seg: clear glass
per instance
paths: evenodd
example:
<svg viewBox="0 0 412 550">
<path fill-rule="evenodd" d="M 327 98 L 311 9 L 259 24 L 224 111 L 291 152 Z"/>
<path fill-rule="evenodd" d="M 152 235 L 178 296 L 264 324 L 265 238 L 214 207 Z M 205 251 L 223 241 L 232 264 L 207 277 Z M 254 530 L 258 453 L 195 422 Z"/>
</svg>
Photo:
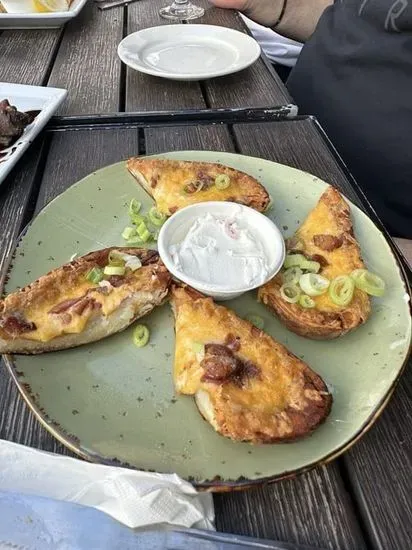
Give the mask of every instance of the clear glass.
<svg viewBox="0 0 412 550">
<path fill-rule="evenodd" d="M 204 16 L 204 9 L 200 7 L 193 4 L 188 0 L 174 0 L 172 4 L 163 8 L 159 10 L 160 15 L 165 18 L 176 21 L 189 20 L 195 19 Z"/>
</svg>

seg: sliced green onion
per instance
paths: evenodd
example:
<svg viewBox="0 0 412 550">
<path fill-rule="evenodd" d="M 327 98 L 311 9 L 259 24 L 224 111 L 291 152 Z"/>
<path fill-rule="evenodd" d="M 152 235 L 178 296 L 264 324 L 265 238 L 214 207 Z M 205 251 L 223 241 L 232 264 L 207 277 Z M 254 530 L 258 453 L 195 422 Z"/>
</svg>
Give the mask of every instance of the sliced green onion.
<svg viewBox="0 0 412 550">
<path fill-rule="evenodd" d="M 137 325 L 134 330 L 133 333 L 133 341 L 136 346 L 136 347 L 140 348 L 145 346 L 148 342 L 150 337 L 150 333 L 148 328 L 144 325 Z"/>
<path fill-rule="evenodd" d="M 104 268 L 104 275 L 110 276 L 115 275 L 124 275 L 125 273 L 125 266 L 111 265 L 109 265 Z"/>
<path fill-rule="evenodd" d="M 151 235 L 151 234 L 148 230 L 145 223 L 141 222 L 136 228 L 137 233 L 142 242 L 146 242 L 150 239 Z"/>
<path fill-rule="evenodd" d="M 154 225 L 158 227 L 162 226 L 168 217 L 163 213 L 159 212 L 156 207 L 152 207 L 149 212 L 148 215 L 149 221 Z"/>
<path fill-rule="evenodd" d="M 221 174 L 216 176 L 215 181 L 215 185 L 218 190 L 222 190 L 227 189 L 230 185 L 230 177 L 226 174 Z"/>
<path fill-rule="evenodd" d="M 286 269 L 292 267 L 301 267 L 301 264 L 307 262 L 307 261 L 304 255 L 300 254 L 287 254 L 284 263 L 284 268 Z"/>
<path fill-rule="evenodd" d="M 132 217 L 136 215 L 140 212 L 141 208 L 141 202 L 137 201 L 136 199 L 132 199 L 129 205 L 129 216 Z"/>
<path fill-rule="evenodd" d="M 302 262 L 300 266 L 302 270 L 315 273 L 318 273 L 321 267 L 321 263 L 314 261 L 307 260 L 303 262 Z"/>
<path fill-rule="evenodd" d="M 252 324 L 257 328 L 261 330 L 263 330 L 264 326 L 264 320 L 263 318 L 259 316 L 254 314 L 251 314 L 246 316 L 246 320 L 250 322 Z"/>
<path fill-rule="evenodd" d="M 302 294 L 299 299 L 299 304 L 301 307 L 309 309 L 310 308 L 314 308 L 315 306 L 316 305 L 314 300 L 310 296 L 303 294 Z"/>
<path fill-rule="evenodd" d="M 355 287 L 355 283 L 351 277 L 346 275 L 342 275 L 337 277 L 331 281 L 329 289 L 329 295 L 331 299 L 336 305 L 343 306 L 347 306 L 351 301 L 353 297 Z"/>
<path fill-rule="evenodd" d="M 109 265 L 114 266 L 124 266 L 125 262 L 124 255 L 123 253 L 117 250 L 111 250 L 108 256 L 108 261 Z"/>
<path fill-rule="evenodd" d="M 136 236 L 136 232 L 135 228 L 130 227 L 126 227 L 123 231 L 122 234 L 122 238 L 126 240 L 127 241 L 131 239 Z"/>
<path fill-rule="evenodd" d="M 146 218 L 143 215 L 137 214 L 130 217 L 132 223 L 136 226 L 146 222 Z"/>
<path fill-rule="evenodd" d="M 94 284 L 98 284 L 103 278 L 103 270 L 97 267 L 93 267 L 95 268 L 90 269 L 86 275 L 86 279 L 90 282 Z"/>
<path fill-rule="evenodd" d="M 385 283 L 383 279 L 365 269 L 355 269 L 350 275 L 354 282 L 356 287 L 370 295 L 380 297 L 384 295 L 385 289 Z"/>
<path fill-rule="evenodd" d="M 283 282 L 296 285 L 299 281 L 303 273 L 301 268 L 297 267 L 291 267 L 286 270 L 282 275 Z"/>
<path fill-rule="evenodd" d="M 300 290 L 298 286 L 297 285 L 287 284 L 283 284 L 280 289 L 280 292 L 282 299 L 289 303 L 297 303 L 299 299 L 300 295 Z"/>
<path fill-rule="evenodd" d="M 310 296 L 318 296 L 326 292 L 331 282 L 326 278 L 320 275 L 312 273 L 307 273 L 302 275 L 299 282 L 300 287 L 304 293 Z"/>
</svg>

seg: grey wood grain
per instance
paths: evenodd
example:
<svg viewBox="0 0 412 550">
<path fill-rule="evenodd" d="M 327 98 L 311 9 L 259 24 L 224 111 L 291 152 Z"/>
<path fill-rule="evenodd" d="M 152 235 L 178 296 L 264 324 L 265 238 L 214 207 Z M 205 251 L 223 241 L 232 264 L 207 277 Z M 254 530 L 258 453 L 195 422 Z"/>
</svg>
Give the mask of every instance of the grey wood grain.
<svg viewBox="0 0 412 550">
<path fill-rule="evenodd" d="M 151 76 L 126 68 L 126 111 L 132 112 L 142 110 L 164 110 L 203 108 L 206 107 L 200 87 L 197 82 L 180 82 Z M 170 24 L 168 20 L 161 18 L 158 9 L 167 4 L 167 0 L 141 0 L 128 6 L 128 19 L 127 34 L 149 27 Z"/>
<path fill-rule="evenodd" d="M 84 114 L 113 113 L 119 111 L 121 80 L 121 64 L 117 54 L 117 47 L 122 38 L 123 28 L 123 7 L 105 11 L 98 10 L 93 2 L 88 2 L 80 14 L 66 25 L 62 41 L 55 60 L 48 84 L 54 86 L 66 88 L 69 92 L 68 97 L 58 114 Z"/>
<path fill-rule="evenodd" d="M 136 130 L 119 130 L 78 131 L 56 132 L 48 153 L 42 183 L 36 204 L 36 211 L 79 179 L 93 171 L 106 165 L 119 161 L 132 155 L 138 154 L 138 135 Z M 22 400 L 3 363 L 0 372 L 0 437 L 12 441 L 59 453 L 72 454 L 42 427 Z M 33 180 L 38 160 L 34 151 L 34 159 L 27 163 L 17 176 L 13 186 L 4 197 L 4 204 L 1 196 L 0 227 L 5 227 L 9 229 L 4 235 L 0 233 L 0 260 L 3 264 L 5 256 L 9 254 L 20 228 L 33 186 Z"/>
<path fill-rule="evenodd" d="M 342 459 L 356 496 L 359 509 L 370 539 L 375 547 L 381 550 L 393 550 L 412 548 L 412 478 L 410 474 L 412 470 L 412 361 L 410 361 L 392 399 L 380 418 L 371 429 Z M 245 125 L 235 127 L 234 131 L 242 152 L 291 165 L 314 174 L 338 187 L 352 200 L 361 207 L 358 197 L 346 180 L 340 168 L 325 148 L 312 120 L 301 121 L 263 125 Z"/>
<path fill-rule="evenodd" d="M 42 137 L 35 142 L 24 156 L 24 162 L 20 162 L 0 188 L 0 247 L 0 289 L 5 275 L 5 268 L 8 264 L 15 243 L 19 233 L 30 217 L 30 212 L 33 208 L 36 194 L 36 173 L 39 167 L 43 141 Z M 0 359 L 0 438 L 33 446 L 46 450 L 64 453 L 65 449 L 47 432 L 40 425 L 26 406 L 10 376 L 3 362 Z"/>
<path fill-rule="evenodd" d="M 44 174 L 36 205 L 36 213 L 45 205 L 75 182 L 101 167 L 114 163 L 139 153 L 138 144 L 138 130 L 108 129 L 110 130 L 75 130 L 63 132 L 56 132 L 52 141 L 44 170 Z"/>
<path fill-rule="evenodd" d="M 55 50 L 58 45 L 60 35 L 62 31 L 58 29 L 52 29 L 48 30 L 9 30 L 3 31 L 0 35 L 0 81 L 33 85 L 42 85 L 47 75 L 53 61 Z"/>
<path fill-rule="evenodd" d="M 327 148 L 313 121 L 308 119 L 305 120 L 289 121 L 261 124 L 246 124 L 234 126 L 234 133 L 242 153 L 271 160 L 295 167 L 313 174 L 327 182 L 336 186 L 349 198 L 360 205 L 359 198 L 341 169 Z"/>
<path fill-rule="evenodd" d="M 208 104 L 211 108 L 250 107 L 260 107 L 280 105 L 291 102 L 291 97 L 285 86 L 275 72 L 270 72 L 261 58 L 250 67 L 235 74 L 209 80 L 204 82 L 204 87 Z M 237 12 L 230 10 L 211 7 L 207 0 L 197 0 L 197 4 L 201 5 L 206 8 L 205 16 L 191 23 L 208 24 L 226 27 L 246 33 L 246 27 Z"/>
<path fill-rule="evenodd" d="M 411 477 L 412 467 L 412 363 L 410 360 L 407 369 L 392 399 L 379 420 L 357 445 L 344 456 L 344 461 L 357 498 L 360 504 L 364 522 L 367 527 L 370 538 L 378 550 L 394 550 L 412 548 L 412 481 Z"/>
<path fill-rule="evenodd" d="M 145 130 L 146 153 L 151 154 L 170 151 L 185 150 L 193 150 L 234 151 L 234 147 L 227 129 L 225 126 L 202 126 L 186 126 L 162 128 L 151 128 Z"/>
<path fill-rule="evenodd" d="M 264 488 L 224 495 L 216 495 L 214 499 L 217 529 L 222 531 L 311 545 L 317 548 L 340 550 L 349 549 L 360 550 L 366 547 L 349 498 L 335 464 L 315 470 L 292 480 L 280 482 Z"/>
<path fill-rule="evenodd" d="M 361 533 L 336 465 L 328 468 L 321 468 L 297 479 L 276 484 L 257 490 L 215 496 L 216 516 L 217 528 L 222 531 L 309 544 L 324 548 L 360 550 L 365 547 Z M 197 126 L 199 127 L 157 128 L 146 130 L 146 153 L 155 153 L 170 150 L 196 149 L 205 150 L 224 150 L 233 151 L 233 146 L 228 143 L 228 133 L 226 128 L 221 126 Z M 299 143 L 299 131 L 294 134 Z"/>
</svg>

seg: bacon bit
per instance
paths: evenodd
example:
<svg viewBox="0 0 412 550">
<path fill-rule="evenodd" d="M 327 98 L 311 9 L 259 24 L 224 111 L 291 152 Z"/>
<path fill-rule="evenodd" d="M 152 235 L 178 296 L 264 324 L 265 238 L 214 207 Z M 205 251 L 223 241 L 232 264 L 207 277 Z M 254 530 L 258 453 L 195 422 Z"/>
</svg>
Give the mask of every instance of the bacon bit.
<svg viewBox="0 0 412 550">
<path fill-rule="evenodd" d="M 74 305 L 80 301 L 83 297 L 81 298 L 76 298 L 67 300 L 60 303 L 53 307 L 48 313 L 56 314 L 60 314 L 65 312 L 71 308 Z"/>
<path fill-rule="evenodd" d="M 229 333 L 226 338 L 225 340 L 225 344 L 231 351 L 236 352 L 240 349 L 240 337 L 235 337 L 233 334 Z"/>
<path fill-rule="evenodd" d="M 178 209 L 178 207 L 176 206 L 171 207 L 169 208 L 169 212 L 170 214 L 174 214 Z"/>
<path fill-rule="evenodd" d="M 324 234 L 316 235 L 313 237 L 313 241 L 316 246 L 321 249 L 329 252 L 341 247 L 343 242 L 341 235 L 339 237 L 332 235 Z"/>
<path fill-rule="evenodd" d="M 152 175 L 150 185 L 153 190 L 157 185 L 159 181 L 159 177 L 160 177 L 159 173 L 156 172 Z"/>
<path fill-rule="evenodd" d="M 215 181 L 215 180 L 212 176 L 207 174 L 202 171 L 199 171 L 197 175 L 197 179 L 203 184 L 203 189 L 206 189 L 214 185 Z"/>
<path fill-rule="evenodd" d="M 36 325 L 32 322 L 30 322 L 20 316 L 16 314 L 5 318 L 4 320 L 0 320 L 0 325 L 6 333 L 7 333 L 11 336 L 15 337 L 27 332 L 30 332 L 36 330 Z"/>
<path fill-rule="evenodd" d="M 124 276 L 120 275 L 113 275 L 107 278 L 107 279 L 112 286 L 116 288 L 120 287 L 121 286 L 126 283 L 126 279 Z"/>
<path fill-rule="evenodd" d="M 242 388 L 246 379 L 259 376 L 261 370 L 248 360 L 243 360 L 236 356 L 228 346 L 219 344 L 206 344 L 205 349 L 205 356 L 201 363 L 202 367 L 205 371 L 201 379 L 203 381 L 219 383 L 227 383 L 232 382 Z"/>
<path fill-rule="evenodd" d="M 329 265 L 329 264 L 325 258 L 322 255 L 316 254 L 309 256 L 306 258 L 309 260 L 318 262 L 321 266 L 321 267 L 325 267 Z"/>
<path fill-rule="evenodd" d="M 48 313 L 60 315 L 65 313 L 69 311 L 78 315 L 82 315 L 85 310 L 89 307 L 93 309 L 101 307 L 101 303 L 96 302 L 92 297 L 84 296 L 83 297 L 67 300 L 60 303 L 53 307 Z"/>
</svg>

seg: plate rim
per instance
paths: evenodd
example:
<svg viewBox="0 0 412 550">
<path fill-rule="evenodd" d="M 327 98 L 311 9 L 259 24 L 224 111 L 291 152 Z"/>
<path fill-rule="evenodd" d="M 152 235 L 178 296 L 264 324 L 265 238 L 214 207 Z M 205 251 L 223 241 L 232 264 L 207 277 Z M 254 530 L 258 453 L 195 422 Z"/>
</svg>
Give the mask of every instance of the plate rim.
<svg viewBox="0 0 412 550">
<path fill-rule="evenodd" d="M 164 30 L 170 28 L 170 25 L 161 25 L 144 28 L 129 34 L 120 41 L 117 48 L 117 53 L 122 63 L 123 63 L 132 69 L 142 73 L 163 78 L 175 80 L 190 81 L 202 80 L 234 74 L 249 67 L 258 60 L 262 53 L 261 45 L 250 35 L 241 31 L 234 29 L 228 29 L 218 25 L 202 24 L 197 24 L 196 28 L 202 27 L 204 28 L 208 27 L 221 30 L 230 31 L 229 34 L 240 36 L 251 45 L 255 48 L 255 52 L 251 55 L 249 60 L 233 70 L 223 69 L 217 71 L 199 74 L 187 73 L 174 73 L 169 71 L 157 70 L 143 64 L 139 64 L 131 63 L 124 54 L 124 42 L 132 36 L 141 35 L 150 30 Z M 172 28 L 182 28 L 194 30 L 191 25 L 177 24 Z"/>
<path fill-rule="evenodd" d="M 355 434 L 347 441 L 326 455 L 299 468 L 288 470 L 272 475 L 253 479 L 241 478 L 234 480 L 223 480 L 218 476 L 212 479 L 199 481 L 191 477 L 184 478 L 192 484 L 199 491 L 222 493 L 260 487 L 288 479 L 292 479 L 317 467 L 325 465 L 336 459 L 355 445 L 372 427 L 381 415 L 389 402 L 405 370 L 407 364 L 412 354 L 412 339 L 411 337 L 406 355 L 396 376 L 378 404 Z M 69 433 L 45 413 L 41 411 L 30 391 L 18 378 L 18 374 L 11 354 L 3 354 L 3 359 L 8 371 L 20 394 L 31 411 L 39 422 L 54 437 L 67 448 L 82 458 L 90 462 L 105 465 L 114 466 L 143 471 L 153 470 L 139 468 L 115 458 L 109 458 L 83 448 L 75 435 Z M 52 203 L 69 189 L 91 176 L 116 165 L 125 165 L 127 158 L 118 162 L 110 164 L 92 172 L 71 185 L 47 203 L 23 229 L 16 240 L 8 261 L 3 269 L 3 277 L 0 277 L 0 291 L 4 286 L 4 282 L 11 267 L 14 255 L 20 242 L 36 218 Z M 409 297 L 408 304 L 409 316 L 412 320 L 412 292 L 408 277 L 394 245 L 380 229 L 372 218 L 364 210 L 353 203 L 345 194 L 341 193 L 349 203 L 359 209 L 372 223 L 388 244 L 395 263 L 399 270 L 399 275 Z M 261 161 L 265 161 L 307 174 L 328 185 L 335 186 L 310 173 L 291 166 L 266 159 L 224 151 L 207 151 L 207 153 L 219 155 L 224 154 L 235 157 L 242 156 Z M 158 157 L 176 154 L 181 155 L 201 152 L 196 150 L 181 150 L 139 156 Z"/>
</svg>

